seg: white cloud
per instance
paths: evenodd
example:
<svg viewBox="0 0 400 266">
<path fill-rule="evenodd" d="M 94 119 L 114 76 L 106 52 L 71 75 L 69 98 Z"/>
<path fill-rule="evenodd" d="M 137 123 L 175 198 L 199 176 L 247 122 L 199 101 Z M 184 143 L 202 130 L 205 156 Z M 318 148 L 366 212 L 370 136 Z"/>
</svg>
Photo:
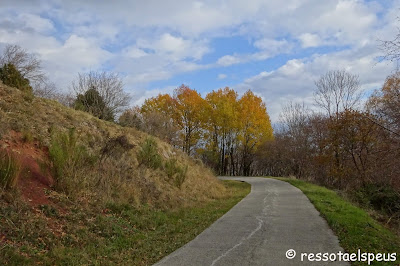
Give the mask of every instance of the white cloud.
<svg viewBox="0 0 400 266">
<path fill-rule="evenodd" d="M 54 27 L 53 23 L 48 19 L 43 18 L 37 15 L 25 13 L 24 13 L 17 15 L 17 20 L 23 21 L 25 23 L 25 27 L 32 29 L 34 31 L 41 33 L 47 33 L 51 32 L 55 30 Z"/>
<path fill-rule="evenodd" d="M 294 45 L 290 44 L 287 40 L 278 40 L 267 38 L 257 40 L 253 45 L 261 50 L 262 50 L 274 55 L 278 53 L 286 53 L 290 51 Z"/>
<path fill-rule="evenodd" d="M 305 102 L 312 107 L 313 101 L 312 99 L 315 88 L 314 81 L 330 70 L 344 69 L 352 74 L 359 75 L 362 89 L 365 91 L 379 88 L 383 83 L 387 75 L 391 73 L 394 65 L 383 62 L 378 63 L 374 60 L 379 53 L 374 45 L 361 49 L 353 50 L 349 50 L 323 55 L 315 55 L 311 58 L 297 59 L 289 60 L 286 64 L 275 70 L 268 72 L 264 71 L 254 76 L 247 79 L 242 83 L 233 87 L 242 92 L 250 88 L 264 97 L 267 104 L 268 111 L 273 122 L 277 122 L 282 106 L 289 101 L 300 102 Z"/>
<path fill-rule="evenodd" d="M 281 68 L 270 70 L 269 61 L 265 61 L 266 70 L 255 76 L 247 78 L 241 85 L 254 86 L 269 102 L 272 96 L 275 103 L 290 98 L 299 99 L 309 97 L 309 88 L 313 86 L 313 80 L 328 69 L 344 68 L 361 75 L 365 87 L 376 86 L 392 67 L 376 64 L 375 57 L 379 55 L 374 47 L 377 39 L 390 39 L 396 30 L 399 0 L 377 1 L 351 0 L 276 0 L 188 1 L 184 0 L 160 1 L 121 0 L 116 4 L 109 1 L 41 1 L 3 0 L 0 10 L 0 46 L 6 43 L 15 43 L 39 55 L 50 77 L 62 87 L 67 87 L 79 71 L 104 68 L 123 73 L 128 89 L 138 89 L 143 96 L 149 83 L 156 80 L 167 80 L 179 74 L 216 67 L 221 68 L 263 60 L 285 53 L 289 59 Z M 232 36 L 247 38 L 258 51 L 243 53 L 233 50 L 225 53 L 221 47 L 213 47 L 213 40 L 221 37 L 228 38 Z M 317 47 L 328 45 L 348 49 L 341 52 L 312 55 L 307 58 L 290 58 L 292 52 L 299 54 L 302 48 Z M 201 61 L 214 49 L 219 49 L 215 62 Z"/>
<path fill-rule="evenodd" d="M 305 65 L 301 60 L 297 59 L 294 59 L 287 61 L 287 63 L 279 69 L 280 71 L 283 75 L 288 77 L 288 78 L 302 74 L 304 70 L 305 66 Z"/>
<path fill-rule="evenodd" d="M 322 42 L 319 36 L 315 34 L 307 33 L 303 33 L 298 37 L 301 42 L 303 48 L 314 47 L 320 46 L 322 43 Z"/>
<path fill-rule="evenodd" d="M 224 74 L 220 73 L 222 74 L 218 74 L 217 78 L 220 80 L 227 78 L 227 76 L 228 75 Z"/>
<path fill-rule="evenodd" d="M 203 55 L 209 51 L 206 41 L 194 41 L 174 36 L 168 33 L 163 33 L 158 39 L 154 40 L 149 40 L 139 39 L 137 42 L 137 47 L 140 49 L 151 49 L 154 53 L 172 57 L 174 59 L 178 60 L 188 58 L 197 59 L 195 60 L 201 59 Z"/>
<path fill-rule="evenodd" d="M 145 56 L 148 55 L 145 51 L 136 47 L 128 47 L 130 48 L 124 49 L 123 53 L 127 56 L 131 58 L 140 58 Z"/>
<path fill-rule="evenodd" d="M 241 62 L 241 61 L 238 57 L 230 55 L 226 55 L 221 57 L 217 60 L 217 64 L 223 66 L 228 66 Z"/>
<path fill-rule="evenodd" d="M 173 92 L 178 86 L 169 86 L 162 88 L 158 88 L 151 90 L 147 90 L 139 97 L 134 101 L 134 105 L 138 105 L 139 106 L 143 104 L 146 99 L 158 96 L 160 94 L 170 94 L 170 96 Z"/>
<path fill-rule="evenodd" d="M 279 54 L 283 54 L 290 53 L 293 48 L 293 44 L 285 40 L 276 40 L 267 38 L 263 38 L 258 40 L 254 42 L 253 46 L 259 49 L 259 51 L 253 53 L 241 54 L 227 55 L 220 57 L 217 61 L 216 65 L 225 67 L 230 66 L 236 64 L 241 64 L 253 61 L 261 61 L 275 56 Z"/>
</svg>

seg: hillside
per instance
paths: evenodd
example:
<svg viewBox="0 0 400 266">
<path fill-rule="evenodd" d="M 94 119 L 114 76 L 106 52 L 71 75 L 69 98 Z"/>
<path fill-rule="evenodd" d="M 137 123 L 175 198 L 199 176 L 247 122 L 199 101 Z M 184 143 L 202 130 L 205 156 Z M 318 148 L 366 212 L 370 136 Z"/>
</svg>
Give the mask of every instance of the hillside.
<svg viewBox="0 0 400 266">
<path fill-rule="evenodd" d="M 73 110 L 54 101 L 38 98 L 31 99 L 19 90 L 0 84 L 0 147 L 16 154 L 22 164 L 22 170 L 17 185 L 24 193 L 27 182 L 34 183 L 29 185 L 40 189 L 57 187 L 51 169 L 52 165 L 49 159 L 49 149 L 51 142 L 56 136 L 67 132 L 71 127 L 75 129 L 78 145 L 82 145 L 101 167 L 91 166 L 97 173 L 87 173 L 88 168 L 83 167 L 85 177 L 79 177 L 82 194 L 73 193 L 76 198 L 93 198 L 97 200 L 110 200 L 123 201 L 139 206 L 144 204 L 156 207 L 171 207 L 189 204 L 194 201 L 203 201 L 224 195 L 224 188 L 208 169 L 204 168 L 200 162 L 196 162 L 180 151 L 157 139 L 158 152 L 161 156 L 162 161 L 176 159 L 177 163 L 188 168 L 185 180 L 180 189 L 172 182 L 163 169 L 154 169 L 139 164 L 137 156 L 141 146 L 149 136 L 132 128 L 124 128 L 112 123 L 101 120 L 83 112 Z M 119 151 L 118 145 L 113 145 L 113 141 L 117 140 L 122 137 L 128 147 L 125 151 Z M 35 195 L 31 195 L 32 191 L 22 194 L 30 201 Z M 41 173 L 42 165 L 48 166 Z"/>
<path fill-rule="evenodd" d="M 248 193 L 248 185 L 222 183 L 202 164 L 164 142 L 132 128 L 126 128 L 94 117 L 87 113 L 68 108 L 55 101 L 33 97 L 25 92 L 0 84 L 0 226 L 0 261 L 5 264 L 90 264 L 94 263 L 119 264 L 151 264 L 193 238 L 229 209 Z"/>
</svg>

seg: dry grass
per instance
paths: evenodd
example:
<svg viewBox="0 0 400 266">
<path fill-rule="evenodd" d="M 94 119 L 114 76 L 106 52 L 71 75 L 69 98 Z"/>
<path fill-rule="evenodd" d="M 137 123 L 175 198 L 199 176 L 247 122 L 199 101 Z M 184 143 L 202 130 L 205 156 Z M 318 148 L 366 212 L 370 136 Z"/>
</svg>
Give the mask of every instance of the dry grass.
<svg viewBox="0 0 400 266">
<path fill-rule="evenodd" d="M 158 152 L 164 162 L 171 158 L 176 158 L 179 165 L 188 167 L 187 176 L 180 189 L 174 183 L 170 181 L 166 173 L 160 169 L 153 169 L 138 165 L 137 154 L 142 144 L 149 136 L 132 128 L 125 128 L 112 123 L 98 119 L 85 112 L 77 111 L 63 106 L 57 102 L 39 98 L 34 98 L 30 103 L 25 100 L 21 91 L 0 84 L 0 146 L 2 140 L 11 139 L 11 131 L 22 132 L 26 134 L 31 134 L 34 139 L 39 140 L 42 147 L 50 147 L 54 132 L 68 132 L 70 128 L 75 128 L 78 144 L 84 147 L 90 155 L 97 158 L 96 164 L 83 166 L 75 173 L 79 181 L 75 197 L 105 202 L 114 201 L 120 203 L 127 203 L 139 206 L 146 205 L 162 208 L 173 208 L 179 206 L 190 206 L 191 203 L 223 197 L 227 191 L 211 172 L 202 165 L 194 161 L 181 151 L 175 149 L 158 139 L 154 138 L 158 145 Z M 124 135 L 132 148 L 121 153 L 113 154 L 100 159 L 102 150 L 109 140 Z"/>
<path fill-rule="evenodd" d="M 0 220 L 2 246 L 0 246 L 0 261 L 5 265 L 151 265 L 194 238 L 249 193 L 250 185 L 246 183 L 231 181 L 223 181 L 227 193 L 224 197 L 206 202 L 198 202 L 189 207 L 170 210 L 158 210 L 145 207 L 138 209 L 126 204 L 109 203 L 104 205 L 87 208 L 79 204 L 67 203 L 63 211 L 59 211 L 51 205 L 42 205 L 37 210 L 33 211 L 23 202 L 16 200 L 9 204 L 0 201 L 0 217 L 7 217 Z M 61 202 L 68 200 L 60 194 L 52 192 L 51 197 Z"/>
<path fill-rule="evenodd" d="M 17 182 L 18 175 L 20 168 L 19 162 L 17 160 L 13 155 L 5 150 L 0 150 L 0 188 L 3 189 L 12 189 L 16 186 Z"/>
</svg>

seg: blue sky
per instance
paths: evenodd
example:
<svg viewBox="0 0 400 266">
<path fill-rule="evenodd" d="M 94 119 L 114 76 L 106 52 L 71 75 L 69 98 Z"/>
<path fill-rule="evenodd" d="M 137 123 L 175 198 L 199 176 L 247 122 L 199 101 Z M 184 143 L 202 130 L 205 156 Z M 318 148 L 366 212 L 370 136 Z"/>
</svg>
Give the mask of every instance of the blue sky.
<svg viewBox="0 0 400 266">
<path fill-rule="evenodd" d="M 185 84 L 199 91 L 203 96 L 210 91 L 227 86 L 236 89 L 240 94 L 250 89 L 263 98 L 273 122 L 277 122 L 281 107 L 290 101 L 312 104 L 314 81 L 329 70 L 344 69 L 359 76 L 362 88 L 367 92 L 380 87 L 387 76 L 393 72 L 395 65 L 389 62 L 379 62 L 378 57 L 382 55 L 378 40 L 393 39 L 400 23 L 397 18 L 400 6 L 400 0 L 374 1 L 350 0 L 272 0 L 190 1 L 185 0 L 113 1 L 41 1 L 3 0 L 0 4 L 0 50 L 7 44 L 17 44 L 35 54 L 42 60 L 44 69 L 60 89 L 66 92 L 78 73 L 94 70 L 104 70 L 118 72 L 124 80 L 125 88 L 133 97 L 132 105 L 141 103 L 147 98 L 162 93 L 171 93 L 178 85 Z"/>
</svg>

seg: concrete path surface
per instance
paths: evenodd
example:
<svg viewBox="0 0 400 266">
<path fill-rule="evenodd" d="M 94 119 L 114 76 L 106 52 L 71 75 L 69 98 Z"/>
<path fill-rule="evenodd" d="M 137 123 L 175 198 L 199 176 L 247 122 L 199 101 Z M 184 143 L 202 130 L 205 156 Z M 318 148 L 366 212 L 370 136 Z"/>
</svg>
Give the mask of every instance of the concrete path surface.
<svg viewBox="0 0 400 266">
<path fill-rule="evenodd" d="M 160 261 L 155 265 L 299 265 L 348 265 L 347 263 L 339 262 L 323 261 L 323 253 L 337 253 L 344 250 L 339 246 L 338 240 L 319 213 L 301 191 L 288 183 L 274 179 L 253 177 L 224 177 L 220 179 L 240 180 L 252 184 L 251 192 L 240 202 L 196 238 Z M 304 255 L 301 262 L 301 253 L 320 253 L 321 257 L 319 262 L 309 262 Z M 286 252 L 291 249 L 295 250 L 296 256 L 292 259 L 286 258 Z M 288 252 L 289 257 L 294 253 Z"/>
</svg>

